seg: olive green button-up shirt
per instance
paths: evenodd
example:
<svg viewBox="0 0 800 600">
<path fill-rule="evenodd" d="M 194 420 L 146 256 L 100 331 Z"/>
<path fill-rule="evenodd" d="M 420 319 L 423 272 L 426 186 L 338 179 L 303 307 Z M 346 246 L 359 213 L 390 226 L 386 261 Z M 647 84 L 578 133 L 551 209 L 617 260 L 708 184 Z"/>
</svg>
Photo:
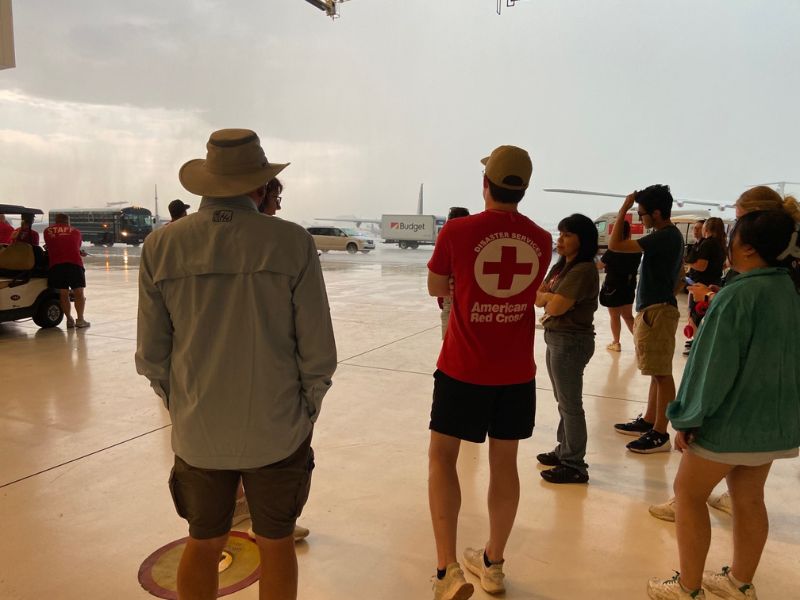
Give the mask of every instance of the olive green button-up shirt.
<svg viewBox="0 0 800 600">
<path fill-rule="evenodd" d="M 336 367 L 336 349 L 324 281 L 313 239 L 300 225 L 260 214 L 248 196 L 228 199 L 203 198 L 198 211 L 150 234 L 143 245 L 139 277 L 139 299 L 136 362 L 137 372 L 147 377 L 169 411 L 172 423 L 172 446 L 175 453 L 192 466 L 211 469 L 238 469 L 253 468 L 277 462 L 292 454 L 311 432 Z"/>
</svg>

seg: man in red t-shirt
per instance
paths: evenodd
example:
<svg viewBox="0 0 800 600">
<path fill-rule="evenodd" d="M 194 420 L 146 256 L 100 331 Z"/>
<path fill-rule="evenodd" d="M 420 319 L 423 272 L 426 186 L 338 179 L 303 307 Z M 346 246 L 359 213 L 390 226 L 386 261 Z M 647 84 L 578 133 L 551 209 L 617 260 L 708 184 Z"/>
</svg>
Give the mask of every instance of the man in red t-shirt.
<svg viewBox="0 0 800 600">
<path fill-rule="evenodd" d="M 85 273 L 82 258 L 86 254 L 81 250 L 82 238 L 79 230 L 70 226 L 68 216 L 64 214 L 56 214 L 55 223 L 43 231 L 49 262 L 48 285 L 59 291 L 61 307 L 66 317 L 68 328 L 82 328 L 89 327 L 90 323 L 84 319 L 85 299 L 84 291 L 85 285 Z M 73 289 L 77 319 L 72 319 L 69 289 Z"/>
<path fill-rule="evenodd" d="M 34 215 L 30 213 L 23 213 L 21 216 L 21 226 L 13 230 L 11 238 L 11 243 L 26 243 L 35 246 L 39 246 L 39 234 L 33 229 Z"/>
<path fill-rule="evenodd" d="M 484 212 L 448 222 L 439 234 L 429 267 L 428 288 L 431 296 L 452 296 L 451 316 L 435 371 L 429 456 L 429 498 L 439 565 L 434 587 L 434 600 L 470 597 L 474 586 L 466 581 L 456 558 L 456 538 L 460 493 L 456 464 L 461 440 L 482 443 L 489 436 L 490 481 L 488 502 L 490 523 L 490 536 L 484 548 L 464 550 L 466 568 L 480 577 L 481 588 L 490 593 L 501 593 L 504 589 L 502 566 L 505 548 L 516 514 L 519 498 L 517 454 L 519 440 L 531 437 L 535 419 L 534 302 L 537 290 L 549 266 L 552 250 L 552 236 L 516 209 L 529 184 L 533 166 L 527 152 L 515 146 L 500 146 L 482 161 L 485 166 L 483 184 Z"/>
<path fill-rule="evenodd" d="M 0 214 L 0 244 L 7 245 L 11 243 L 12 234 L 14 230 L 14 228 L 11 224 L 7 222 L 4 214 Z"/>
</svg>

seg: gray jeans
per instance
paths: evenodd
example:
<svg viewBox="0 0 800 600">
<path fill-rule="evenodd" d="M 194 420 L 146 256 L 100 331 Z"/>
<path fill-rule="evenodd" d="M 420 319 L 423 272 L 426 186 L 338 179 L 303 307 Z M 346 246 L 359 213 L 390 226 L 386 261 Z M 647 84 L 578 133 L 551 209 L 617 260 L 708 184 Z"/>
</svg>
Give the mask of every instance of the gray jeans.
<svg viewBox="0 0 800 600">
<path fill-rule="evenodd" d="M 558 406 L 560 417 L 557 433 L 557 445 L 554 452 L 562 464 L 587 474 L 588 466 L 584 459 L 587 445 L 587 429 L 582 400 L 583 376 L 585 368 L 594 353 L 595 345 L 593 334 L 546 330 L 544 336 L 547 347 L 546 354 L 546 365 Z"/>
</svg>

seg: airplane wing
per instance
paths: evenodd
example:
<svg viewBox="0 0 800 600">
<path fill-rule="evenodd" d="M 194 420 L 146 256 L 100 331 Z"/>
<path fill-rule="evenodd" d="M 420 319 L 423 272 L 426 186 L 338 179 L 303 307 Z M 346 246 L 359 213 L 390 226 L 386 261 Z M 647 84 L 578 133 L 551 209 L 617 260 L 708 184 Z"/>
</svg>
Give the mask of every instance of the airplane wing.
<svg viewBox="0 0 800 600">
<path fill-rule="evenodd" d="M 359 223 L 381 224 L 381 220 L 379 219 L 359 218 L 355 217 L 351 218 L 336 218 L 314 217 L 314 220 L 320 221 L 341 222 L 354 223 L 361 224 Z"/>
<path fill-rule="evenodd" d="M 564 193 L 597 196 L 606 197 L 625 198 L 626 194 L 620 194 L 600 192 L 581 190 L 565 189 L 547 188 L 542 191 L 549 192 Z M 717 207 L 721 212 L 728 208 L 734 208 L 736 205 L 713 202 L 700 201 L 674 197 L 675 202 L 678 207 L 683 207 L 685 204 Z"/>
<path fill-rule="evenodd" d="M 708 206 L 718 207 L 717 208 L 722 211 L 728 208 L 735 208 L 735 204 L 725 204 L 710 202 L 698 201 L 682 199 L 675 198 L 676 203 L 680 208 L 685 204 L 693 205 Z"/>
<path fill-rule="evenodd" d="M 620 194 L 600 192 L 589 191 L 581 190 L 565 189 L 547 188 L 542 191 L 549 192 L 564 193 L 584 195 L 598 196 L 609 197 L 624 198 L 628 195 L 624 194 Z"/>
</svg>

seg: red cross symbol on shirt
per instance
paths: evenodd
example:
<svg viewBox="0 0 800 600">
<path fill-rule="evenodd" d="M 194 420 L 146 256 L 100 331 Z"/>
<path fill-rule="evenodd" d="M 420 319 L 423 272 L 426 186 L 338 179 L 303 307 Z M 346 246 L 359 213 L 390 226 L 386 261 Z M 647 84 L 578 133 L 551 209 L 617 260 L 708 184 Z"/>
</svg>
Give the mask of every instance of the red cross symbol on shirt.
<svg viewBox="0 0 800 600">
<path fill-rule="evenodd" d="M 503 246 L 501 252 L 501 258 L 500 262 L 485 262 L 483 268 L 483 273 L 487 275 L 495 274 L 499 274 L 498 289 L 503 290 L 511 289 L 515 275 L 528 275 L 532 273 L 533 263 L 517 263 L 517 247 L 513 246 Z"/>
</svg>

